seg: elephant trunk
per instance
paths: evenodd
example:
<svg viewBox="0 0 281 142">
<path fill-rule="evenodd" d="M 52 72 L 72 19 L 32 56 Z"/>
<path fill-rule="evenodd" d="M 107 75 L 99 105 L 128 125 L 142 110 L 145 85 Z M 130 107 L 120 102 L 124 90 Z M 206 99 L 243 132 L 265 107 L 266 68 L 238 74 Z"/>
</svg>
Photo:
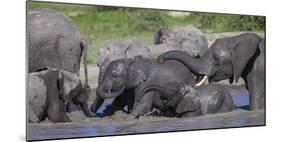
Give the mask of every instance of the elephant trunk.
<svg viewBox="0 0 281 142">
<path fill-rule="evenodd" d="M 196 74 L 203 75 L 205 75 L 210 76 L 211 72 L 209 68 L 211 67 L 207 65 L 209 64 L 208 63 L 205 59 L 201 58 L 195 58 L 184 52 L 183 51 L 173 50 L 174 51 L 169 51 L 163 54 L 158 57 L 158 61 L 161 63 L 167 60 L 175 60 L 180 62 L 186 65 L 190 70 Z"/>
<path fill-rule="evenodd" d="M 91 107 L 91 111 L 92 113 L 96 113 L 100 107 L 103 103 L 105 99 L 103 99 L 98 96 L 97 95 Z"/>
<path fill-rule="evenodd" d="M 125 88 L 125 86 L 124 86 L 119 90 L 118 91 L 109 89 L 108 90 L 104 90 L 103 87 L 103 85 L 99 85 L 101 86 L 98 86 L 96 93 L 97 97 L 104 99 L 113 98 L 117 97 L 118 96 L 122 93 L 124 92 Z"/>
<path fill-rule="evenodd" d="M 205 75 L 203 79 L 195 85 L 198 86 L 204 84 L 204 82 L 208 80 L 208 76 L 212 76 L 212 64 L 210 64 L 210 62 L 207 57 L 208 56 L 208 52 L 206 55 L 201 58 L 195 58 L 186 53 L 182 51 L 172 50 L 174 51 L 169 51 L 163 54 L 158 57 L 158 61 L 161 63 L 167 60 L 175 60 L 180 62 L 184 64 L 194 73 L 200 75 Z"/>
<path fill-rule="evenodd" d="M 91 112 L 88 106 L 87 102 L 83 103 L 81 103 L 80 106 L 82 110 L 86 116 L 87 117 L 94 117 L 95 115 L 91 113 Z"/>
</svg>

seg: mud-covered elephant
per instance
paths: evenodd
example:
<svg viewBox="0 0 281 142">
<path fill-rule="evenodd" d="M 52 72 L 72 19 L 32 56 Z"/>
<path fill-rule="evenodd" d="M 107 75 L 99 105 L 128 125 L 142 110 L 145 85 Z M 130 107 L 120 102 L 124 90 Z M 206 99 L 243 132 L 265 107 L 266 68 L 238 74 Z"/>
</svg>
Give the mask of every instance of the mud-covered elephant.
<svg viewBox="0 0 281 142">
<path fill-rule="evenodd" d="M 200 115 L 209 114 L 219 113 L 226 112 L 234 110 L 235 106 L 231 95 L 228 91 L 223 85 L 213 84 L 209 84 L 207 85 L 203 85 L 195 88 L 188 86 L 184 86 L 181 91 L 182 92 L 184 96 L 176 107 L 176 112 L 178 117 L 191 117 Z"/>
<path fill-rule="evenodd" d="M 99 84 L 96 93 L 98 99 L 95 100 L 91 108 L 92 113 L 97 111 L 97 110 L 103 102 L 104 99 L 111 98 L 115 98 L 112 105 L 116 105 L 120 109 L 125 108 L 123 107 L 128 106 L 128 111 L 131 112 L 139 98 L 144 94 L 149 93 L 155 94 L 162 93 L 161 89 L 172 93 L 179 91 L 179 88 L 175 88 L 173 84 L 181 83 L 186 84 L 193 86 L 195 85 L 195 80 L 188 68 L 183 64 L 179 62 L 175 61 L 171 61 L 160 64 L 156 61 L 158 60 L 148 59 L 139 56 L 133 59 L 121 59 L 113 61 L 109 64 L 105 71 L 103 79 Z M 176 97 L 168 97 L 171 98 L 178 98 Z"/>
<path fill-rule="evenodd" d="M 223 85 L 213 84 L 207 84 L 209 85 L 204 85 L 197 87 L 193 87 L 186 85 L 179 85 L 180 89 L 178 91 L 181 97 L 178 101 L 168 106 L 169 100 L 167 102 L 163 102 L 163 106 L 164 110 L 162 114 L 165 115 L 180 117 L 192 117 L 207 114 L 212 114 L 216 113 L 232 111 L 235 107 L 234 103 L 230 94 L 227 89 Z M 145 94 L 140 100 L 134 112 L 134 115 L 139 116 L 149 113 L 153 108 L 151 105 L 151 98 L 158 97 L 151 94 Z M 159 96 L 165 98 L 165 96 L 161 96 L 162 94 Z"/>
<path fill-rule="evenodd" d="M 87 117 L 93 116 L 88 107 L 87 100 L 83 90 L 82 84 L 79 78 L 76 74 L 66 71 L 54 69 L 48 69 L 38 72 L 28 73 L 28 116 L 30 122 L 39 122 L 43 120 L 47 117 L 50 121 L 55 122 L 69 122 L 70 120 L 66 114 L 66 104 L 70 101 L 79 106 Z"/>
<path fill-rule="evenodd" d="M 99 52 L 98 53 L 98 61 L 97 65 L 99 68 L 99 74 L 98 81 L 99 85 L 102 82 L 105 71 L 109 64 L 113 61 L 120 59 L 132 59 L 137 56 L 142 56 L 149 59 L 153 57 L 152 56 L 149 50 L 146 45 L 141 42 L 136 38 L 128 38 L 130 39 L 115 42 L 113 43 L 107 43 L 104 47 L 100 48 Z M 97 100 L 103 100 L 98 98 L 99 96 L 95 95 L 97 99 L 94 101 L 99 101 L 93 104 L 101 104 L 102 102 Z M 119 98 L 117 102 L 121 103 L 119 102 L 122 100 L 126 100 L 123 97 L 127 95 L 121 95 Z M 123 94 L 126 94 L 130 92 L 130 90 L 126 88 Z M 96 108 L 97 110 L 97 107 L 93 107 L 91 108 Z M 92 111 L 96 112 L 96 109 Z M 114 103 L 117 101 L 112 102 Z"/>
<path fill-rule="evenodd" d="M 214 82 L 219 81 L 225 79 L 229 79 L 230 83 L 232 83 L 234 79 L 237 82 L 240 77 L 243 78 L 246 83 L 246 86 L 249 91 L 250 99 L 250 110 L 263 109 L 265 104 L 265 54 L 264 39 L 255 34 L 251 33 L 245 33 L 237 36 L 227 38 L 217 39 L 211 46 L 208 50 L 202 57 L 198 59 L 194 58 L 187 54 L 181 51 L 170 51 L 159 56 L 158 60 L 161 62 L 169 60 L 176 60 L 181 62 L 185 64 L 193 73 L 201 75 L 205 75 L 209 77 L 209 82 Z"/>
</svg>

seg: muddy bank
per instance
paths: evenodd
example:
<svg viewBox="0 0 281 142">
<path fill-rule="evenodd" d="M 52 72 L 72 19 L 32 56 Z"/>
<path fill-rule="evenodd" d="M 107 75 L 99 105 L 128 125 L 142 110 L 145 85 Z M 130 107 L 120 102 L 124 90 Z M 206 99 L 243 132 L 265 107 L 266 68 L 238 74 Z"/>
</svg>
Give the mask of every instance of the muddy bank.
<svg viewBox="0 0 281 142">
<path fill-rule="evenodd" d="M 231 112 L 211 115 L 206 115 L 197 117 L 189 118 L 172 118 L 152 116 L 144 117 L 140 117 L 140 119 L 135 119 L 131 116 L 123 112 L 119 112 L 112 117 L 98 118 L 88 118 L 82 121 L 74 117 L 78 116 L 70 116 L 73 122 L 69 123 L 60 123 L 54 124 L 49 122 L 45 122 L 37 124 L 29 124 L 29 131 L 28 135 L 30 140 L 35 139 L 47 139 L 64 138 L 77 137 L 98 136 L 139 133 L 145 133 L 173 131 L 190 130 L 200 129 L 219 128 L 233 127 L 250 126 L 256 126 L 265 125 L 264 118 L 264 111 L 262 110 L 254 111 L 236 110 Z M 73 115 L 78 115 L 76 114 L 70 114 Z"/>
</svg>

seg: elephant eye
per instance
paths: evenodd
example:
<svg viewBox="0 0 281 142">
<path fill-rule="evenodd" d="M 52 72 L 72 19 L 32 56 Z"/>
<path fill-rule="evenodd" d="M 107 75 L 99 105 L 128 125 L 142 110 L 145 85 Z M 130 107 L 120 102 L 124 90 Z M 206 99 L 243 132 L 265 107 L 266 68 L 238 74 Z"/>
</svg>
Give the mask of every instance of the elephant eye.
<svg viewBox="0 0 281 142">
<path fill-rule="evenodd" d="M 116 72 L 118 71 L 113 70 L 112 73 L 112 77 L 114 77 L 114 78 L 119 76 L 120 75 Z"/>
</svg>

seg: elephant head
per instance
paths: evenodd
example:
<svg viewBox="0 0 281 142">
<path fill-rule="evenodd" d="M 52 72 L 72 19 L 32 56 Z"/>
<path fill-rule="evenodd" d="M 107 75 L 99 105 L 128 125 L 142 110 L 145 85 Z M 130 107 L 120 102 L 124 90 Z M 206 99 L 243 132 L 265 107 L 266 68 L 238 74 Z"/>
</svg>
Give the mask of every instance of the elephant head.
<svg viewBox="0 0 281 142">
<path fill-rule="evenodd" d="M 131 59 L 137 56 L 142 56 L 146 58 L 152 58 L 152 56 L 148 47 L 139 40 L 136 38 L 130 38 L 130 39 L 113 43 L 110 43 L 108 44 L 104 47 L 99 50 L 99 54 L 97 66 L 99 67 L 99 81 L 100 83 L 103 79 L 104 74 L 106 69 L 110 62 L 120 59 Z"/>
<path fill-rule="evenodd" d="M 194 88 L 187 86 L 185 86 L 180 89 L 180 90 L 183 96 L 183 97 L 176 107 L 176 113 L 181 114 L 181 113 L 190 112 L 194 112 L 198 110 L 201 106 L 199 98 L 197 92 Z"/>
<path fill-rule="evenodd" d="M 83 88 L 83 86 L 78 76 L 75 74 L 67 71 L 59 70 L 58 73 L 58 86 L 60 94 L 60 98 L 66 103 L 68 102 L 72 102 L 77 105 L 79 105 L 86 116 L 91 117 L 92 115 L 89 109 L 87 102 L 87 96 L 85 92 L 87 92 L 87 87 Z"/>
<path fill-rule="evenodd" d="M 96 92 L 97 96 L 103 99 L 116 97 L 123 93 L 125 89 L 130 88 L 136 87 L 137 86 L 146 80 L 149 74 L 149 63 L 145 62 L 134 62 L 139 59 L 137 57 L 133 59 L 121 59 L 113 61 L 108 65 L 105 71 L 103 79 L 100 83 L 98 87 Z M 140 64 L 145 64 L 143 65 L 138 65 Z"/>
<path fill-rule="evenodd" d="M 250 65 L 253 61 L 254 56 L 259 53 L 259 43 L 261 38 L 255 34 L 247 33 L 246 34 L 242 34 L 234 37 L 219 39 L 216 40 L 202 57 L 197 59 L 192 57 L 188 54 L 184 52 L 180 51 L 170 51 L 163 54 L 158 57 L 159 62 L 163 62 L 166 60 L 177 60 L 183 63 L 194 73 L 198 75 L 205 75 L 206 80 L 208 75 L 210 82 L 223 80 L 224 79 L 228 79 L 232 83 L 234 78 L 237 83 L 240 76 L 245 72 L 246 66 Z"/>
</svg>

